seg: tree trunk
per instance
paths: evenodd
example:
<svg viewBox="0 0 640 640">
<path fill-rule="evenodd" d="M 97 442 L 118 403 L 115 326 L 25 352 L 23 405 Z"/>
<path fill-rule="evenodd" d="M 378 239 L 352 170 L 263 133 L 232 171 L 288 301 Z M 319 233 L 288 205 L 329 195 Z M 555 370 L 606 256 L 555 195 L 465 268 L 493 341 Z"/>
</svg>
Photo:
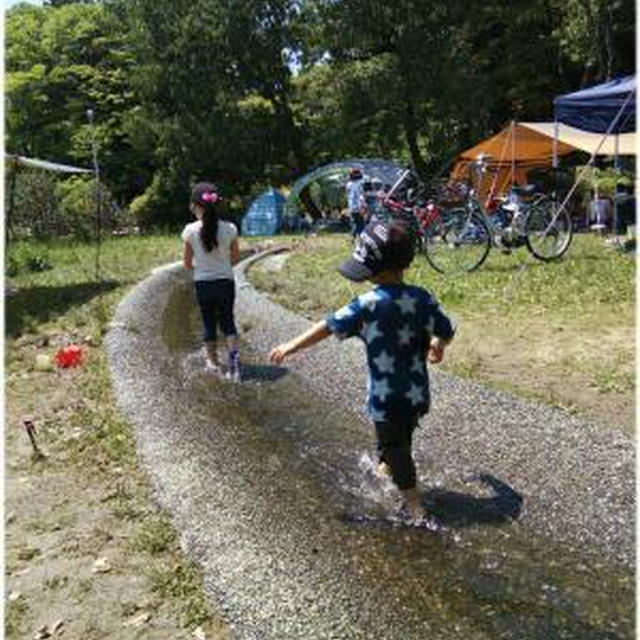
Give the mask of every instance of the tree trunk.
<svg viewBox="0 0 640 640">
<path fill-rule="evenodd" d="M 413 166 L 421 179 L 427 181 L 428 169 L 427 164 L 421 154 L 419 149 L 418 140 L 418 128 L 416 120 L 415 109 L 410 97 L 406 95 L 405 100 L 405 109 L 403 125 L 407 142 L 410 152 Z"/>
</svg>

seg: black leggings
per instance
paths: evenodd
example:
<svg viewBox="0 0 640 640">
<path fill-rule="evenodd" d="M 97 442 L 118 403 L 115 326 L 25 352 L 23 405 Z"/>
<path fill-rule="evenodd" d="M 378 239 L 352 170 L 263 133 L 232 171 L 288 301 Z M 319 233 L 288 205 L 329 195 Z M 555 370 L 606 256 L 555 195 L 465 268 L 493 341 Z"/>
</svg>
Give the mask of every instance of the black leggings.
<svg viewBox="0 0 640 640">
<path fill-rule="evenodd" d="M 413 432 L 418 425 L 419 415 L 405 417 L 382 422 L 375 422 L 375 426 L 377 438 L 377 448 L 380 462 L 385 462 L 390 466 L 393 480 L 397 487 L 402 490 L 413 489 L 416 485 L 416 471 L 414 462 L 411 455 L 412 439 Z"/>
<path fill-rule="evenodd" d="M 195 281 L 196 295 L 200 309 L 204 326 L 204 341 L 215 341 L 217 334 L 217 326 L 219 325 L 222 332 L 225 337 L 237 335 L 233 311 L 235 296 L 235 285 L 233 280 L 227 279 L 220 279 L 209 281 Z"/>
<path fill-rule="evenodd" d="M 355 238 L 357 238 L 365 228 L 365 219 L 359 211 L 351 211 L 350 214 L 352 227 L 351 230 L 351 235 Z"/>
</svg>

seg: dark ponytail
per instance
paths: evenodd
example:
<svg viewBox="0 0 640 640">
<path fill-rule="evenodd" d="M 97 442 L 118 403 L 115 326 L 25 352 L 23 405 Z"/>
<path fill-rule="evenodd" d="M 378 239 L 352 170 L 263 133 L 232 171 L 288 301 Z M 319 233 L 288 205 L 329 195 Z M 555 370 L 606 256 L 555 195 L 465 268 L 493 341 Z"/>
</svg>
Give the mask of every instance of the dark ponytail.
<svg viewBox="0 0 640 640">
<path fill-rule="evenodd" d="M 203 182 L 195 185 L 192 191 L 191 201 L 204 207 L 204 214 L 202 218 L 202 227 L 200 233 L 201 240 L 207 252 L 211 252 L 213 248 L 218 246 L 217 233 L 218 235 L 218 219 L 217 204 L 221 199 L 217 192 L 217 187 L 213 183 Z"/>
<path fill-rule="evenodd" d="M 202 220 L 202 227 L 200 233 L 202 242 L 207 252 L 211 252 L 213 248 L 218 246 L 217 236 L 218 230 L 218 216 L 214 203 L 207 202 L 205 203 L 201 203 L 204 207 L 204 214 Z"/>
</svg>

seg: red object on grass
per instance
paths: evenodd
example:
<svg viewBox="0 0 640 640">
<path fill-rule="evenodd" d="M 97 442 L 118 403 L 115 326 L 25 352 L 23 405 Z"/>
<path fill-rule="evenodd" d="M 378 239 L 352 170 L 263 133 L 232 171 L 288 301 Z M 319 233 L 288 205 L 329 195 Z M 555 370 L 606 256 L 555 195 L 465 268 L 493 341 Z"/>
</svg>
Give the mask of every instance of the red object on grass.
<svg viewBox="0 0 640 640">
<path fill-rule="evenodd" d="M 82 363 L 84 358 L 84 353 L 82 348 L 78 345 L 72 344 L 58 350 L 55 356 L 55 360 L 58 366 L 64 368 L 74 367 Z"/>
</svg>

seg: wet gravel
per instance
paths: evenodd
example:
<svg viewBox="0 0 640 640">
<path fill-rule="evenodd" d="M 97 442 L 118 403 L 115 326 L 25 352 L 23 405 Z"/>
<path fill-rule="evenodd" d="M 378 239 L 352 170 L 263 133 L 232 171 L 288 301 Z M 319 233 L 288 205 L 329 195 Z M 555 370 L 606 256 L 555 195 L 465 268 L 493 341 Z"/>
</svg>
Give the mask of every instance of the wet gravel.
<svg viewBox="0 0 640 640">
<path fill-rule="evenodd" d="M 464 474 L 491 473 L 524 496 L 527 524 L 541 534 L 577 547 L 604 554 L 612 560 L 633 566 L 635 559 L 634 445 L 622 428 L 614 430 L 565 411 L 525 400 L 439 371 L 431 366 L 432 410 L 423 420 L 416 442 L 416 458 L 421 461 L 423 483 L 455 487 Z M 340 343 L 332 338 L 310 352 L 297 356 L 287 364 L 308 382 L 310 390 L 333 402 L 343 403 L 362 413 L 362 401 L 366 392 L 366 372 L 363 346 L 355 340 Z M 240 286 L 240 306 L 242 318 L 253 327 L 248 335 L 252 344 L 263 353 L 307 328 L 311 323 L 271 302 L 268 297 L 254 290 L 247 281 L 244 268 Z M 249 265 L 260 256 L 248 260 Z"/>
<path fill-rule="evenodd" d="M 633 608 L 634 512 L 633 442 L 623 434 L 561 411 L 518 399 L 433 370 L 433 409 L 416 435 L 415 454 L 426 501 L 442 514 L 447 535 L 432 535 L 374 522 L 374 526 L 359 526 L 358 463 L 355 451 L 372 450 L 373 436 L 362 412 L 366 376 L 361 344 L 330 339 L 289 361 L 286 373 L 265 365 L 269 348 L 310 326 L 308 321 L 279 307 L 251 287 L 244 277 L 245 262 L 238 270 L 237 317 L 251 362 L 252 379 L 238 387 L 192 375 L 199 362 L 195 346 L 188 355 L 173 343 L 189 343 L 187 313 L 182 302 L 170 319 L 167 314 L 177 290 L 189 299 L 190 281 L 179 265 L 167 265 L 138 285 L 120 304 L 106 340 L 118 402 L 135 427 L 140 457 L 149 473 L 159 502 L 170 511 L 184 547 L 203 567 L 207 592 L 231 624 L 234 637 L 270 639 L 379 638 L 388 640 L 473 638 L 631 638 Z M 619 590 L 615 612 L 606 593 Z M 290 407 L 291 425 L 281 409 Z"/>
</svg>

